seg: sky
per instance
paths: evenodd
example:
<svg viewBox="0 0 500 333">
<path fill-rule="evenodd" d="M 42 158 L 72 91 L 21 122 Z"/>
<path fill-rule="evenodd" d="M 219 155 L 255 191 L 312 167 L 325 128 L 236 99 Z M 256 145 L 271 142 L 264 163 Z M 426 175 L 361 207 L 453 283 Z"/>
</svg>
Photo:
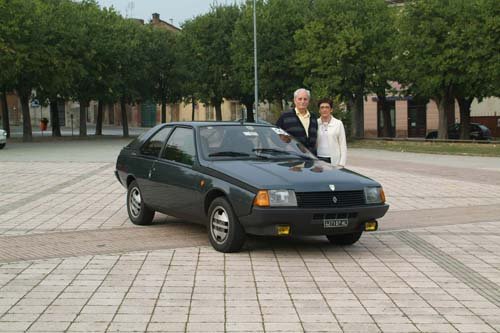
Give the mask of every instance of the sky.
<svg viewBox="0 0 500 333">
<path fill-rule="evenodd" d="M 198 15 L 206 13 L 210 10 L 210 6 L 214 3 L 223 4 L 241 3 L 242 0 L 97 0 L 101 7 L 109 7 L 113 6 L 122 16 L 143 19 L 147 22 L 151 19 L 153 13 L 160 13 L 160 19 L 179 27 L 185 20 L 190 19 Z"/>
</svg>

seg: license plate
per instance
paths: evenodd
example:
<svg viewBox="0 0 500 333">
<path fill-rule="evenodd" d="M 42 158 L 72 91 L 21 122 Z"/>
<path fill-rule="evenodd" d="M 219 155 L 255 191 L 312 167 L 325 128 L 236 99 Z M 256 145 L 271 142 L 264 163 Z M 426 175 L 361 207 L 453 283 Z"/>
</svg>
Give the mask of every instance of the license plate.
<svg viewBox="0 0 500 333">
<path fill-rule="evenodd" d="M 324 228 L 330 228 L 347 227 L 348 225 L 348 219 L 325 219 L 323 220 Z"/>
</svg>

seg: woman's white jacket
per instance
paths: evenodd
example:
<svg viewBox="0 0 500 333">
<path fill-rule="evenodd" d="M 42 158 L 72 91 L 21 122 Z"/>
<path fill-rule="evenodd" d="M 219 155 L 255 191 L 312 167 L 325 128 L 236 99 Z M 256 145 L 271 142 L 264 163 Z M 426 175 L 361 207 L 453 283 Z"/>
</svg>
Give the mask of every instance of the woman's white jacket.
<svg viewBox="0 0 500 333">
<path fill-rule="evenodd" d="M 328 136 L 329 156 L 331 159 L 331 164 L 335 165 L 346 166 L 346 156 L 347 152 L 346 141 L 346 137 L 344 127 L 342 121 L 333 117 L 332 116 L 328 126 Z M 321 129 L 321 118 L 318 118 L 318 131 L 322 130 Z M 320 135 L 318 135 L 318 147 L 319 145 Z"/>
</svg>

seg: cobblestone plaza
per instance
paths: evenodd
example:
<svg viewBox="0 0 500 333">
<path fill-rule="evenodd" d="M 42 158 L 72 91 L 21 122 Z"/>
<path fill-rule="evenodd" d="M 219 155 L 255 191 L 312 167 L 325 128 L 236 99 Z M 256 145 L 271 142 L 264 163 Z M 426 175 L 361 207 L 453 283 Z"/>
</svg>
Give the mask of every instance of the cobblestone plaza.
<svg viewBox="0 0 500 333">
<path fill-rule="evenodd" d="M 364 234 L 359 242 L 349 247 L 332 246 L 323 236 L 286 239 L 252 236 L 241 253 L 223 255 L 209 246 L 205 228 L 157 213 L 153 227 L 136 227 L 129 222 L 125 207 L 125 190 L 114 178 L 114 158 L 126 141 L 114 140 L 110 142 L 69 142 L 34 144 L 13 144 L 0 153 L 0 332 L 365 332 L 500 332 L 500 159 L 425 155 L 349 150 L 348 168 L 373 178 L 382 184 L 391 207 L 387 216 L 380 220 L 380 231 Z"/>
</svg>

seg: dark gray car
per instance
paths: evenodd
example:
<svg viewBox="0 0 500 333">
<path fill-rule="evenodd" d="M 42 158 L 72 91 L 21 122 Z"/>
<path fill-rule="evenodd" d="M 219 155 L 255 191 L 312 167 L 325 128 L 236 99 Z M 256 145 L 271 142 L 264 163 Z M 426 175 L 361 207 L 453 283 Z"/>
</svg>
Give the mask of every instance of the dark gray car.
<svg viewBox="0 0 500 333">
<path fill-rule="evenodd" d="M 349 170 L 332 166 L 319 160 L 297 141 L 282 130 L 271 125 L 246 123 L 208 122 L 197 122 L 160 124 L 132 142 L 122 150 L 117 160 L 116 169 L 117 178 L 127 189 L 127 211 L 132 222 L 141 225 L 151 224 L 155 211 L 207 225 L 210 242 L 216 250 L 224 252 L 238 251 L 243 246 L 246 234 L 263 235 L 326 235 L 330 241 L 337 244 L 348 245 L 358 241 L 363 231 L 377 230 L 377 218 L 382 217 L 388 209 L 381 185 L 373 180 Z"/>
</svg>

